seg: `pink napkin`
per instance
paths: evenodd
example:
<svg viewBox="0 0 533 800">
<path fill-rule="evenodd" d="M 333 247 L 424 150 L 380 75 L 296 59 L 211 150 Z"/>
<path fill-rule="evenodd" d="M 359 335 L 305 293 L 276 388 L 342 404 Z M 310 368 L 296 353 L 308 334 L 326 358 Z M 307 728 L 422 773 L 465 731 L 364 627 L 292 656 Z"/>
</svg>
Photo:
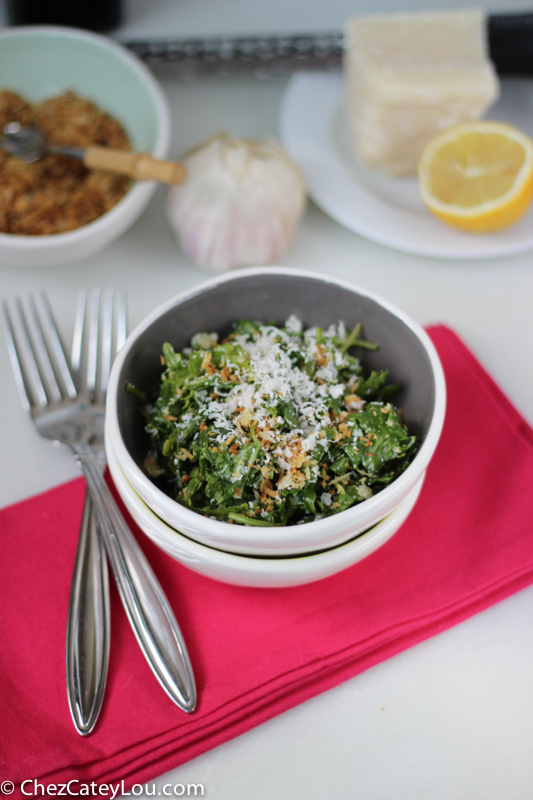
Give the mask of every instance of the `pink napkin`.
<svg viewBox="0 0 533 800">
<path fill-rule="evenodd" d="M 146 665 L 112 586 L 112 636 L 110 670 L 102 713 L 94 733 L 84 740 L 77 735 L 70 718 L 65 687 L 64 646 L 68 599 L 84 493 L 83 480 L 77 480 L 0 511 L 0 547 L 2 570 L 0 585 L 0 776 L 16 783 L 35 778 L 45 785 L 70 781 L 132 784 L 145 782 L 480 611 L 533 582 L 533 432 L 454 333 L 442 326 L 428 330 L 443 362 L 448 388 L 448 409 L 443 433 L 418 502 L 407 521 L 389 542 L 365 560 L 330 578 L 306 586 L 283 589 L 236 588 L 201 576 L 170 559 L 130 523 L 166 591 L 187 642 L 197 682 L 199 701 L 196 712 L 188 717 L 170 702 Z"/>
</svg>

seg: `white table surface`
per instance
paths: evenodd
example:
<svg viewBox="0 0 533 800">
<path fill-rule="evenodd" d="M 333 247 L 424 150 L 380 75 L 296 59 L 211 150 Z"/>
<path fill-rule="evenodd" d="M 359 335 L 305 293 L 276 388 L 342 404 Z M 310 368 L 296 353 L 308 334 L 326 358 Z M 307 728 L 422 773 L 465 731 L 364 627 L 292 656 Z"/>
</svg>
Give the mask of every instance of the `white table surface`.
<svg viewBox="0 0 533 800">
<path fill-rule="evenodd" d="M 206 797 L 227 800 L 238 798 L 307 800 L 328 797 L 373 800 L 532 800 L 533 790 L 533 586 L 448 631 L 422 643 L 157 779 L 156 793 L 165 784 L 203 783 Z M 439 261 L 407 255 L 374 244 L 340 227 L 311 204 L 283 263 L 335 275 L 368 288 L 391 300 L 422 324 L 441 322 L 455 328 L 529 422 L 533 424 L 533 253 L 480 263 Z M 135 227 L 103 252 L 80 263 L 56 269 L 20 270 L 0 266 L 0 295 L 7 296 L 44 286 L 67 338 L 71 335 L 78 288 L 96 285 L 127 289 L 132 327 L 162 301 L 207 277 L 181 256 L 164 217 L 164 192 L 160 190 Z M 268 0 L 130 0 L 118 38 L 131 38 L 336 29 L 354 11 L 389 10 L 394 2 Z M 184 83 L 165 77 L 162 84 L 173 110 L 173 155 L 217 130 L 258 137 L 276 134 L 278 110 L 286 78 L 205 79 Z M 0 507 L 73 478 L 78 473 L 67 453 L 40 439 L 20 407 L 4 344 L 0 341 L 0 443 L 4 467 L 0 484 Z M 463 7 L 463 2 L 425 2 L 425 7 Z M 491 10 L 510 10 L 504 0 L 490 4 Z M 511 10 L 527 9 L 529 3 L 517 0 Z M 416 8 L 419 3 L 406 1 L 403 8 Z"/>
</svg>

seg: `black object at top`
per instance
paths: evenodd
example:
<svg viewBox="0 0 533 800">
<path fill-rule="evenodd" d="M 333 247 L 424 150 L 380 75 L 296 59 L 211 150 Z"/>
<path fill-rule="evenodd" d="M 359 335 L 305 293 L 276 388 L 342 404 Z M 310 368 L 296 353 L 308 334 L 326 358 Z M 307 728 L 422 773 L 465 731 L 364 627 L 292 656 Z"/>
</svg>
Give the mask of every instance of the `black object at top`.
<svg viewBox="0 0 533 800">
<path fill-rule="evenodd" d="M 493 15 L 488 17 L 487 23 L 488 29 L 488 37 L 490 56 L 500 75 L 533 75 L 533 13 L 529 14 Z"/>
<path fill-rule="evenodd" d="M 59 25 L 82 28 L 99 32 L 104 32 L 112 30 L 120 24 L 122 16 L 122 0 L 7 0 L 8 21 L 13 25 L 29 25 L 36 24 Z"/>
</svg>

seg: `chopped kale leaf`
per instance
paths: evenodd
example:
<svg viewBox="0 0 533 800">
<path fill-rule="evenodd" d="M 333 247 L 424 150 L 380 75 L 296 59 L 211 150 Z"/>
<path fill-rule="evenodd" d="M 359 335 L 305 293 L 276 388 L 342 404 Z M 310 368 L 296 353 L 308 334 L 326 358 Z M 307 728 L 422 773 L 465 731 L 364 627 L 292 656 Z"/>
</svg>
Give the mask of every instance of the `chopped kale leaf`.
<svg viewBox="0 0 533 800">
<path fill-rule="evenodd" d="M 151 403 L 131 385 L 127 388 L 141 399 L 151 445 L 145 461 L 145 470 L 154 480 L 165 480 L 166 489 L 180 504 L 214 519 L 252 526 L 274 526 L 300 524 L 336 514 L 378 493 L 406 469 L 416 453 L 418 442 L 402 422 L 401 413 L 389 402 L 401 387 L 386 383 L 387 370 L 365 374 L 353 350 L 374 349 L 378 346 L 363 339 L 360 324 L 348 333 L 343 324 L 304 330 L 300 321 L 292 316 L 283 327 L 241 319 L 222 343 L 216 333 L 199 332 L 192 338 L 190 347 L 179 353 L 168 342 L 163 345 L 162 365 L 164 369 L 156 398 Z"/>
</svg>

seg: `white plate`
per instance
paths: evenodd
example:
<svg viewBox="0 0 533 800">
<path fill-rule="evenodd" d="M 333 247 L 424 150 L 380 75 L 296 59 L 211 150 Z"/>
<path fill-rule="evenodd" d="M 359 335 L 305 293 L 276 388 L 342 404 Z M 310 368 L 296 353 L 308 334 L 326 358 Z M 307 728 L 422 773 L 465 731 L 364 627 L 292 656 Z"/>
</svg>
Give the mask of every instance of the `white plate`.
<svg viewBox="0 0 533 800">
<path fill-rule="evenodd" d="M 171 528 L 152 512 L 133 488 L 122 471 L 112 447 L 107 445 L 108 466 L 115 485 L 126 507 L 136 523 L 150 539 L 176 560 L 195 571 L 211 578 L 235 585 L 270 588 L 301 585 L 328 577 L 360 561 L 383 545 L 400 527 L 410 513 L 418 498 L 425 476 L 425 472 L 410 492 L 392 512 L 371 529 L 350 542 L 323 552 L 309 555 L 285 558 L 261 558 L 232 554 L 205 546 L 186 537 Z"/>
<path fill-rule="evenodd" d="M 533 205 L 517 224 L 491 235 L 472 235 L 455 230 L 433 218 L 424 207 L 419 196 L 416 178 L 391 178 L 363 169 L 351 155 L 347 127 L 342 104 L 342 77 L 337 74 L 303 72 L 293 75 L 287 87 L 280 112 L 280 135 L 283 146 L 304 171 L 310 196 L 323 211 L 345 227 L 375 242 L 410 253 L 447 259 L 480 259 L 514 254 L 533 249 Z M 533 135 L 533 82 L 524 80 L 504 81 L 501 98 L 491 111 L 490 118 L 506 121 Z"/>
</svg>

